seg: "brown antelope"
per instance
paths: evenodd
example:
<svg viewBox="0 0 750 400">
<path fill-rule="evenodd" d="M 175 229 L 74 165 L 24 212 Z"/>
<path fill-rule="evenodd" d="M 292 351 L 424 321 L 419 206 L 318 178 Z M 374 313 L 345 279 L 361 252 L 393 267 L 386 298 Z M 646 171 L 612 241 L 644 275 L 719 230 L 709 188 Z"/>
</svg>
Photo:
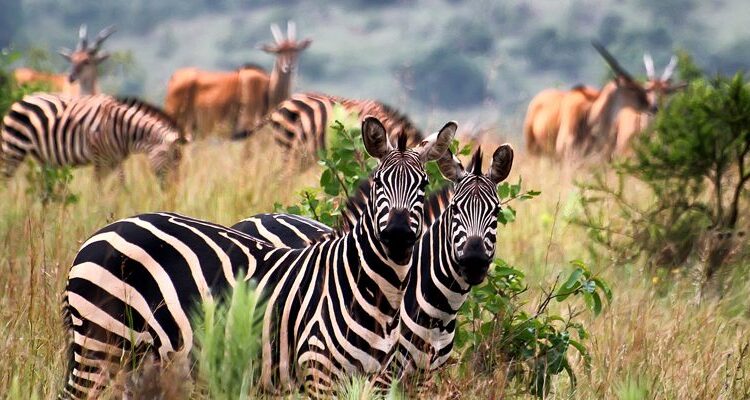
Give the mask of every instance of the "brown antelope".
<svg viewBox="0 0 750 400">
<path fill-rule="evenodd" d="M 70 82 L 78 82 L 80 86 L 80 95 L 93 95 L 99 93 L 98 80 L 98 65 L 109 58 L 110 54 L 106 52 L 100 52 L 103 42 L 116 31 L 114 26 L 109 26 L 101 30 L 94 39 L 93 44 L 89 47 L 86 24 L 79 28 L 79 40 L 75 51 L 65 48 L 62 49 L 58 52 L 72 64 L 68 76 Z"/>
<path fill-rule="evenodd" d="M 587 86 L 580 85 L 571 89 L 570 92 L 557 89 L 545 89 L 534 97 L 531 101 L 528 107 L 523 129 L 527 152 L 532 155 L 539 155 L 546 154 L 551 155 L 555 153 L 555 149 L 557 136 L 560 126 L 560 110 L 561 104 L 565 96 L 572 92 L 576 92 L 581 95 L 591 99 L 595 98 L 598 94 L 598 90 Z"/>
<path fill-rule="evenodd" d="M 560 110 L 560 128 L 558 132 L 556 144 L 557 157 L 566 158 L 591 155 L 597 153 L 606 158 L 610 158 L 617 148 L 618 136 L 623 143 L 619 150 L 624 152 L 624 146 L 633 134 L 640 131 L 645 122 L 642 116 L 635 118 L 636 114 L 640 115 L 644 113 L 651 115 L 655 113 L 663 95 L 675 91 L 679 86 L 672 87 L 669 82 L 654 81 L 644 85 L 635 80 L 601 44 L 594 42 L 594 46 L 615 74 L 614 79 L 606 84 L 594 99 L 572 91 L 562 99 Z M 666 78 L 670 78 L 674 65 L 668 69 Z"/>
<path fill-rule="evenodd" d="M 19 68 L 13 71 L 16 84 L 20 85 L 37 83 L 41 83 L 49 86 L 51 92 L 62 93 L 75 96 L 80 95 L 91 95 L 99 93 L 98 82 L 98 65 L 108 58 L 109 54 L 105 52 L 100 53 L 101 45 L 115 30 L 113 25 L 101 30 L 94 40 L 93 44 L 89 48 L 88 41 L 87 28 L 85 24 L 79 28 L 79 40 L 75 51 L 66 48 L 60 49 L 59 54 L 71 63 L 70 72 L 66 74 L 56 74 L 41 72 L 28 68 Z"/>
<path fill-rule="evenodd" d="M 13 74 L 14 82 L 19 86 L 40 84 L 48 87 L 51 92 L 68 94 L 71 95 L 77 95 L 80 91 L 78 83 L 70 83 L 67 74 L 57 74 L 38 71 L 30 68 L 22 67 L 14 69 Z"/>
<path fill-rule="evenodd" d="M 656 76 L 653 59 L 647 52 L 644 56 L 644 64 L 648 79 L 644 86 L 647 92 L 648 100 L 650 104 L 655 104 L 657 108 L 661 107 L 668 96 L 685 87 L 686 83 L 680 83 L 673 86 L 671 79 L 677 65 L 677 58 L 673 55 L 660 77 Z M 627 155 L 630 151 L 630 143 L 635 135 L 646 129 L 653 118 L 652 114 L 645 112 L 639 112 L 631 108 L 625 108 L 620 111 L 617 117 L 615 128 L 616 134 L 616 141 L 614 149 L 614 155 Z"/>
<path fill-rule="evenodd" d="M 225 131 L 229 134 L 252 128 L 272 108 L 288 97 L 291 89 L 292 79 L 299 54 L 310 45 L 311 39 L 296 41 L 296 30 L 293 21 L 287 24 L 287 38 L 284 38 L 278 25 L 272 24 L 271 29 L 275 43 L 262 46 L 263 51 L 276 55 L 275 63 L 270 75 L 258 66 L 246 66 L 234 71 L 224 72 L 212 72 L 200 70 L 196 68 L 185 68 L 177 70 L 170 79 L 165 100 L 165 111 L 175 119 L 183 130 L 188 133 L 206 135 L 218 130 Z"/>
<path fill-rule="evenodd" d="M 647 126 L 651 116 L 666 96 L 681 88 L 684 84 L 672 86 L 670 78 L 676 66 L 675 57 L 669 64 L 660 78 L 656 77 L 653 71 L 653 61 L 649 55 L 643 56 L 649 80 L 642 85 L 635 81 L 603 47 L 595 45 L 616 73 L 616 77 L 601 90 L 586 86 L 579 85 L 568 91 L 549 89 L 543 91 L 533 98 L 529 105 L 524 125 L 524 135 L 528 152 L 535 155 L 546 154 L 566 157 L 573 150 L 570 146 L 585 147 L 584 153 L 600 150 L 606 151 L 606 155 L 627 153 L 630 139 Z M 610 142 L 600 137 L 597 141 L 590 135 L 608 131 Z M 560 136 L 561 131 L 566 135 Z"/>
</svg>

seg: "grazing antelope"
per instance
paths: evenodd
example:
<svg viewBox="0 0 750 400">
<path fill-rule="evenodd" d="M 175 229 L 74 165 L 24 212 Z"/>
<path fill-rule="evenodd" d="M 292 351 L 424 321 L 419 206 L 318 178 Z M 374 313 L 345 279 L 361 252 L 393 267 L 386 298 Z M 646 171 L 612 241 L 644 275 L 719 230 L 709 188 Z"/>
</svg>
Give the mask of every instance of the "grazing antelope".
<svg viewBox="0 0 750 400">
<path fill-rule="evenodd" d="M 671 77 L 676 66 L 676 57 L 671 60 L 660 79 L 653 73 L 653 61 L 649 55 L 643 56 L 649 80 L 641 85 L 626 72 L 602 46 L 595 45 L 618 75 L 600 90 L 588 86 L 578 85 L 567 91 L 548 89 L 543 91 L 533 98 L 529 105 L 523 127 L 527 151 L 532 155 L 555 154 L 565 158 L 572 150 L 570 146 L 588 146 L 584 153 L 605 150 L 605 155 L 626 153 L 632 136 L 646 127 L 653 113 L 666 96 L 681 88 L 685 84 L 671 85 Z M 598 134 L 603 136 L 596 142 L 592 136 Z"/>
<path fill-rule="evenodd" d="M 598 90 L 587 86 L 579 85 L 572 88 L 569 92 L 557 89 L 548 89 L 544 90 L 535 96 L 531 101 L 528 107 L 523 129 L 527 152 L 532 155 L 554 154 L 557 136 L 560 126 L 560 109 L 562 101 L 566 95 L 574 92 L 594 100 L 598 94 Z"/>
<path fill-rule="evenodd" d="M 165 100 L 165 111 L 174 118 L 187 133 L 199 132 L 203 135 L 218 131 L 231 133 L 251 128 L 272 108 L 288 97 L 291 89 L 293 75 L 300 52 L 310 45 L 312 39 L 296 40 L 296 28 L 293 22 L 287 24 L 287 38 L 284 38 L 278 25 L 272 24 L 271 31 L 275 42 L 261 47 L 263 51 L 276 55 L 276 60 L 270 75 L 260 67 L 247 65 L 234 71 L 224 72 L 210 72 L 191 67 L 177 70 L 170 79 Z"/>
<path fill-rule="evenodd" d="M 66 74 L 54 74 L 36 71 L 29 68 L 19 68 L 13 71 L 16 84 L 20 85 L 36 83 L 41 83 L 49 86 L 51 92 L 60 93 L 76 96 L 81 95 L 91 95 L 99 93 L 98 80 L 98 66 L 110 56 L 107 52 L 100 52 L 102 44 L 109 36 L 115 32 L 114 26 L 105 27 L 95 38 L 93 43 L 89 48 L 88 41 L 87 28 L 85 24 L 80 26 L 78 43 L 75 51 L 65 48 L 60 49 L 59 54 L 71 63 L 70 72 Z"/>
<path fill-rule="evenodd" d="M 634 79 L 601 44 L 594 42 L 593 45 L 615 73 L 614 79 L 606 84 L 593 99 L 581 92 L 572 91 L 563 98 L 560 107 L 560 126 L 556 142 L 556 153 L 558 157 L 565 158 L 587 156 L 596 153 L 606 158 L 610 158 L 617 148 L 618 137 L 628 138 L 641 129 L 643 125 L 640 118 L 633 118 L 634 115 L 644 113 L 653 114 L 657 111 L 660 95 L 673 92 L 678 86 L 673 87 L 668 82 L 654 81 L 644 85 Z"/>
<path fill-rule="evenodd" d="M 29 85 L 34 85 L 41 84 L 48 88 L 51 92 L 68 94 L 71 95 L 77 95 L 80 91 L 78 83 L 70 83 L 66 74 L 57 74 L 38 71 L 30 68 L 22 67 L 20 68 L 16 68 L 13 72 L 14 81 L 18 86 Z"/>
<path fill-rule="evenodd" d="M 686 83 L 681 83 L 673 85 L 671 79 L 677 65 L 677 60 L 676 56 L 672 56 L 668 64 L 660 77 L 656 76 L 653 59 L 647 52 L 644 56 L 644 63 L 648 80 L 644 86 L 647 92 L 648 100 L 651 104 L 655 104 L 657 108 L 661 107 L 668 96 L 685 87 Z M 616 140 L 614 150 L 614 155 L 627 155 L 630 151 L 630 143 L 635 135 L 647 128 L 653 118 L 652 114 L 645 112 L 639 112 L 631 108 L 625 108 L 618 114 L 615 126 L 616 136 Z"/>
</svg>

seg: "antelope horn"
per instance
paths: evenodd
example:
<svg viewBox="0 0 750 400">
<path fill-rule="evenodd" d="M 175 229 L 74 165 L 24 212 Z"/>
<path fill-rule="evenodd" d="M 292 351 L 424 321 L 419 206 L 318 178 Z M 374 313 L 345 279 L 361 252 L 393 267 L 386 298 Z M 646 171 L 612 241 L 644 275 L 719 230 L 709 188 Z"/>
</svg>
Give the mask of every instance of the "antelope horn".
<svg viewBox="0 0 750 400">
<path fill-rule="evenodd" d="M 619 76 L 623 77 L 631 81 L 635 80 L 632 77 L 617 61 L 604 47 L 602 44 L 596 41 L 592 41 L 593 46 L 605 60 L 613 71 Z"/>
<path fill-rule="evenodd" d="M 654 80 L 655 78 L 655 72 L 653 59 L 649 53 L 645 53 L 643 57 L 644 64 L 646 69 L 647 76 L 649 80 Z"/>
<path fill-rule="evenodd" d="M 295 41 L 296 37 L 296 24 L 292 21 L 288 21 L 287 26 L 287 32 L 288 40 L 293 41 Z"/>
<path fill-rule="evenodd" d="M 275 41 L 278 44 L 282 42 L 283 42 L 283 37 L 279 26 L 275 23 L 271 25 L 271 31 Z"/>
<path fill-rule="evenodd" d="M 93 47 L 94 52 L 98 51 L 102 43 L 116 31 L 115 25 L 110 25 L 100 31 L 96 37 L 94 42 Z"/>
<path fill-rule="evenodd" d="M 677 57 L 673 55 L 670 60 L 669 64 L 665 67 L 665 69 L 661 78 L 661 80 L 666 81 L 670 79 L 676 68 L 677 64 Z"/>
<path fill-rule="evenodd" d="M 84 50 L 86 49 L 88 45 L 87 32 L 87 28 L 86 24 L 82 24 L 79 28 L 79 42 L 78 40 L 77 50 Z"/>
</svg>

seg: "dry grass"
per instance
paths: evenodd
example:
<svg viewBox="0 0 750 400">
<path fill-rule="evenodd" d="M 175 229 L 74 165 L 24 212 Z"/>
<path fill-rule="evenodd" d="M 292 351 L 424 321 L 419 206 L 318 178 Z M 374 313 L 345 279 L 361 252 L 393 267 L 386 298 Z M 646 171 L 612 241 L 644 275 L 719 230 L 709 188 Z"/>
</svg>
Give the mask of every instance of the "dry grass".
<svg viewBox="0 0 750 400">
<path fill-rule="evenodd" d="M 251 145 L 203 142 L 189 147 L 179 186 L 162 194 L 142 158 L 129 161 L 126 166 L 127 186 L 119 189 L 117 179 L 110 179 L 102 185 L 93 182 L 91 169 L 76 170 L 71 190 L 80 195 L 80 201 L 66 208 L 56 205 L 43 207 L 27 195 L 22 172 L 0 190 L 0 352 L 6 359 L 0 366 L 0 393 L 27 399 L 35 392 L 43 398 L 52 398 L 60 386 L 65 367 L 62 351 L 65 342 L 60 315 L 60 298 L 66 274 L 80 243 L 107 222 L 141 212 L 171 210 L 229 225 L 244 217 L 273 209 L 273 202 L 292 203 L 297 188 L 316 183 L 315 170 L 296 177 L 281 165 L 283 156 L 270 144 L 256 142 Z M 693 304 L 695 290 L 688 277 L 668 290 L 658 290 L 637 266 L 620 266 L 588 261 L 612 283 L 615 297 L 611 307 L 598 319 L 585 314 L 584 320 L 592 336 L 589 343 L 593 359 L 592 369 L 587 374 L 577 359 L 578 388 L 571 396 L 567 377 L 555 379 L 551 398 L 610 398 L 731 399 L 748 397 L 750 364 L 748 352 L 747 285 L 738 280 L 732 294 L 711 303 Z M 528 273 L 530 306 L 557 274 L 566 270 L 568 260 L 587 257 L 585 233 L 566 222 L 566 218 L 576 211 L 576 195 L 571 180 L 586 178 L 575 170 L 563 170 L 543 160 L 526 160 L 519 154 L 512 178 L 523 175 L 526 187 L 543 191 L 539 199 L 517 204 L 518 221 L 500 231 L 498 250 L 501 256 Z M 504 373 L 498 370 L 494 377 L 473 376 L 450 379 L 438 392 L 445 396 L 460 394 L 465 398 L 509 397 L 517 388 L 503 387 Z"/>
</svg>

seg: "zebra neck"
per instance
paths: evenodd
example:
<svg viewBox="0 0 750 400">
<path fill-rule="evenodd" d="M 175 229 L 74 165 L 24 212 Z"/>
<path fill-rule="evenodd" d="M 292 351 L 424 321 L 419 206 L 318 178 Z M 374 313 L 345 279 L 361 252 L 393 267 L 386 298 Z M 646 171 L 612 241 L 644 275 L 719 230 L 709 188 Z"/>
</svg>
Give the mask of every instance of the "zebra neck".
<svg viewBox="0 0 750 400">
<path fill-rule="evenodd" d="M 459 275 L 457 271 L 458 265 L 453 254 L 453 244 L 451 240 L 450 219 L 450 211 L 446 210 L 429 228 L 418 242 L 413 259 L 413 268 L 410 274 L 409 282 L 404 301 L 407 306 L 407 312 L 413 317 L 425 312 L 433 318 L 447 323 L 455 319 L 456 314 L 467 298 L 470 287 Z M 422 309 L 426 302 L 432 310 Z"/>
<path fill-rule="evenodd" d="M 365 213 L 358 221 L 354 229 L 349 234 L 349 254 L 351 262 L 344 266 L 352 276 L 357 277 L 364 274 L 377 285 L 373 289 L 374 298 L 380 303 L 375 305 L 384 307 L 383 300 L 387 303 L 388 308 L 393 310 L 395 316 L 402 299 L 410 264 L 400 265 L 387 257 L 384 248 L 375 234 L 376 228 L 373 222 L 376 218 L 371 215 L 369 204 L 364 207 Z M 356 260 L 351 260 L 353 255 Z"/>
</svg>

